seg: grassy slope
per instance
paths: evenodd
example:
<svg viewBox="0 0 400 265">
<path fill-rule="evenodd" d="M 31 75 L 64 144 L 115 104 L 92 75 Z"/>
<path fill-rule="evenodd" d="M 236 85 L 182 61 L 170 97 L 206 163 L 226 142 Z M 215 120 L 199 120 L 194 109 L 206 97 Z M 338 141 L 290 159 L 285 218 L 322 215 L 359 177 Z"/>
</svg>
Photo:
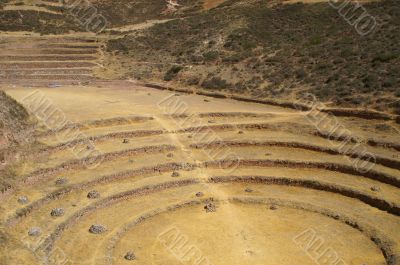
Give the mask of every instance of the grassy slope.
<svg viewBox="0 0 400 265">
<path fill-rule="evenodd" d="M 337 12 L 326 3 L 281 5 L 268 6 L 264 1 L 238 5 L 234 0 L 215 9 L 197 14 L 183 20 L 176 20 L 155 26 L 138 34 L 110 41 L 108 45 L 108 51 L 122 53 L 120 58 L 126 68 L 132 67 L 132 73 L 141 73 L 141 66 L 131 64 L 122 57 L 128 54 L 133 62 L 138 60 L 164 63 L 158 78 L 162 79 L 167 71 L 166 81 L 172 79 L 185 84 L 196 85 L 211 89 L 221 89 L 260 96 L 288 99 L 306 90 L 315 93 L 319 98 L 336 106 L 357 107 L 363 106 L 400 113 L 400 82 L 398 73 L 400 72 L 400 36 L 398 32 L 400 25 L 400 7 L 395 0 L 384 0 L 377 3 L 368 3 L 364 5 L 368 12 L 378 19 L 380 27 L 371 35 L 362 38 Z M 193 66 L 182 70 L 170 69 L 173 63 Z"/>
</svg>

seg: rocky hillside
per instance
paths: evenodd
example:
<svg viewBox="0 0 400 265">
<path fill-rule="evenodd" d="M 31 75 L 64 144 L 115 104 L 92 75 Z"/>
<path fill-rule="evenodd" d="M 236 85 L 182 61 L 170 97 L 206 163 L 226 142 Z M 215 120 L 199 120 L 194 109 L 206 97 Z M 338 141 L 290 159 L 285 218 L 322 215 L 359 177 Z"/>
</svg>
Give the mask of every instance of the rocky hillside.
<svg viewBox="0 0 400 265">
<path fill-rule="evenodd" d="M 70 32 L 78 32 L 87 31 L 89 23 L 96 24 L 97 20 L 90 17 L 97 17 L 104 24 L 105 28 L 110 28 L 145 22 L 149 20 L 175 18 L 187 16 L 200 11 L 201 9 L 201 1 L 197 0 L 179 0 L 176 6 L 170 4 L 164 0 L 141 0 L 137 1 L 121 0 L 111 1 L 107 0 L 85 1 L 75 2 L 77 1 L 37 0 L 0 0 L 0 31 L 31 31 L 43 34 L 58 34 Z"/>
<path fill-rule="evenodd" d="M 363 1 L 361 10 L 372 16 L 377 22 L 377 26 L 371 33 L 361 36 L 353 25 L 361 13 L 350 10 L 355 6 L 350 4 L 340 12 L 325 2 L 303 0 L 302 2 L 277 0 L 157 0 L 139 1 L 117 0 L 96 0 L 90 2 L 97 15 L 103 16 L 106 22 L 106 28 L 100 32 L 101 38 L 109 40 L 102 54 L 101 69 L 96 73 L 98 78 L 125 79 L 135 79 L 147 81 L 167 82 L 171 85 L 245 95 L 260 99 L 272 99 L 293 101 L 306 92 L 311 92 L 330 107 L 364 108 L 400 114 L 400 50 L 399 46 L 400 6 L 396 0 Z M 3 1 L 0 5 L 0 30 L 13 31 L 32 31 L 42 33 L 86 32 L 88 28 L 85 24 L 85 7 L 81 10 L 68 8 L 67 2 L 32 0 Z"/>
<path fill-rule="evenodd" d="M 161 80 L 171 82 L 175 85 L 200 87 L 206 89 L 252 95 L 258 98 L 271 98 L 292 100 L 305 91 L 313 92 L 323 101 L 332 106 L 371 108 L 400 114 L 400 50 L 399 46 L 400 6 L 396 0 L 387 0 L 363 3 L 364 9 L 378 21 L 378 26 L 370 35 L 362 36 L 333 8 L 327 3 L 302 4 L 283 4 L 276 1 L 236 1 L 232 0 L 224 3 L 216 8 L 164 23 L 108 41 L 108 51 L 115 55 L 108 66 L 124 77 L 128 78 Z"/>
</svg>

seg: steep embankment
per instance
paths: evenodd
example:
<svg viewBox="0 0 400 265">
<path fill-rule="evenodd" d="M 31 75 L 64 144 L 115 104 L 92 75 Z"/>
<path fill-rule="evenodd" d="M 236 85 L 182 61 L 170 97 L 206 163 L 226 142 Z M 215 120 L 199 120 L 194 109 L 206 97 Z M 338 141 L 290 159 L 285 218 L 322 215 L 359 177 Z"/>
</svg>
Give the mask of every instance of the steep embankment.
<svg viewBox="0 0 400 265">
<path fill-rule="evenodd" d="M 33 139 L 31 133 L 33 123 L 24 107 L 22 106 L 4 92 L 0 90 L 0 177 L 0 192 L 9 189 L 16 174 L 15 169 L 12 165 L 15 162 L 20 158 L 20 153 L 23 147 L 32 143 Z"/>
</svg>

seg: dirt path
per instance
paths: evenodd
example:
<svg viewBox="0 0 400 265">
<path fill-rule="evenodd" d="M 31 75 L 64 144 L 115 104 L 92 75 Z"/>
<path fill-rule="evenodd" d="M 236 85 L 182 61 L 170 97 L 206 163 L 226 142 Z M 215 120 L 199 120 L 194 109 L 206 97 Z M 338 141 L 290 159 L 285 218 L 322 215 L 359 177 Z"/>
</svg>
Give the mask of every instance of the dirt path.
<svg viewBox="0 0 400 265">
<path fill-rule="evenodd" d="M 174 19 L 165 19 L 163 20 L 149 20 L 143 23 L 128 25 L 120 27 L 109 28 L 104 31 L 107 32 L 114 32 L 123 33 L 140 30 L 148 28 L 153 26 L 157 24 L 161 24 L 172 20 Z"/>
</svg>

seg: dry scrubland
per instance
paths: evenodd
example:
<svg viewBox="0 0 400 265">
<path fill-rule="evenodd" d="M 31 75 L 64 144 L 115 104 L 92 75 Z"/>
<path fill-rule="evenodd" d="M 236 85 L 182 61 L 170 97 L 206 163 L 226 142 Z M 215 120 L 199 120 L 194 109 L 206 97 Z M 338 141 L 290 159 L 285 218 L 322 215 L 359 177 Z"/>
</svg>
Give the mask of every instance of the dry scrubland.
<svg viewBox="0 0 400 265">
<path fill-rule="evenodd" d="M 244 93 L 259 98 L 271 98 L 289 100 L 300 96 L 307 91 L 316 94 L 319 99 L 332 106 L 355 107 L 381 110 L 399 114 L 399 55 L 398 36 L 400 7 L 397 1 L 386 0 L 363 3 L 366 10 L 378 20 L 378 29 L 372 34 L 362 37 L 327 3 L 304 4 L 300 3 L 279 5 L 277 1 L 229 1 L 207 12 L 199 12 L 185 18 L 169 21 L 150 28 L 128 34 L 122 38 L 117 34 L 115 40 L 110 40 L 107 44 L 107 50 L 118 57 L 110 56 L 103 72 L 125 78 L 161 80 L 185 87 L 191 86 L 195 88 L 240 94 Z"/>
<path fill-rule="evenodd" d="M 337 265 L 400 265 L 400 151 L 398 105 L 398 4 L 389 0 L 365 3 L 367 10 L 385 20 L 383 27 L 373 36 L 362 39 L 325 3 L 309 1 L 305 4 L 271 1 L 264 5 L 257 1 L 178 1 L 181 6 L 175 11 L 165 12 L 165 1 L 91 1 L 111 24 L 100 34 L 83 32 L 58 1 L 4 1 L 0 13 L 0 67 L 0 264 L 14 265 L 49 264 L 93 265 L 110 264 L 170 265 L 181 264 L 248 265 L 283 264 L 334 264 L 322 260 L 331 254 Z M 36 105 L 26 98 L 33 92 L 43 97 L 66 117 L 69 123 L 51 130 L 38 117 L 46 107 L 34 111 Z M 329 107 L 320 111 L 337 115 L 310 122 L 313 112 L 303 106 L 297 111 L 293 102 L 301 91 L 311 91 Z M 99 151 L 93 161 L 82 155 L 93 148 Z M 339 135 L 330 125 L 339 124 L 347 133 Z M 376 163 L 367 162 L 366 152 L 373 154 Z M 383 112 L 367 111 L 363 106 Z M 354 110 L 340 107 L 360 107 Z"/>
</svg>

